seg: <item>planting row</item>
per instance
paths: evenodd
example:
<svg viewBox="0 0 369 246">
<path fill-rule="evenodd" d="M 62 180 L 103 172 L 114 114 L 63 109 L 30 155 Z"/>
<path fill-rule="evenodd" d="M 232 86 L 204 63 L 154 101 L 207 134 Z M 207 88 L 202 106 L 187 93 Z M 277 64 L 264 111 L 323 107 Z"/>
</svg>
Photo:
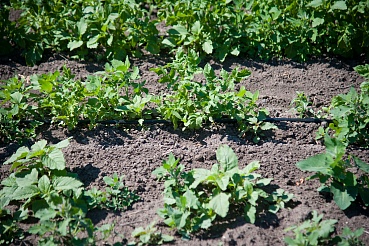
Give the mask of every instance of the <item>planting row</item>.
<svg viewBox="0 0 369 246">
<path fill-rule="evenodd" d="M 85 214 L 92 209 L 101 209 L 123 211 L 141 198 L 124 185 L 122 176 L 115 174 L 111 177 L 107 176 L 103 178 L 106 187 L 104 191 L 95 188 L 85 189 L 76 174 L 68 172 L 62 149 L 70 145 L 68 139 L 51 146 L 43 139 L 29 147 L 20 147 L 4 164 L 11 164 L 9 176 L 1 181 L 0 200 L 0 244 L 16 243 L 32 234 L 37 235 L 39 245 L 94 245 L 105 242 L 114 234 L 114 224 L 107 224 L 97 228 Z M 210 170 L 201 168 L 184 171 L 185 167 L 171 154 L 153 173 L 159 181 L 164 179 L 163 208 L 158 210 L 159 216 L 163 219 L 165 224 L 174 229 L 185 239 L 189 239 L 198 232 L 208 230 L 217 222 L 226 217 L 243 216 L 248 223 L 255 223 L 261 213 L 275 213 L 288 206 L 295 196 L 279 188 L 272 188 L 272 179 L 263 177 L 255 172 L 261 165 L 255 161 L 240 169 L 236 155 L 228 145 L 221 145 L 216 152 L 217 161 Z M 318 178 L 323 185 L 317 191 L 332 193 L 335 202 L 343 210 L 349 207 L 351 203 L 360 203 L 365 206 L 369 206 L 369 165 L 351 154 L 346 161 L 343 157 L 346 153 L 344 144 L 336 139 L 325 137 L 326 153 L 311 157 L 296 164 L 299 169 L 315 172 L 310 178 Z M 295 232 L 284 238 L 287 245 L 364 245 L 359 239 L 363 232 L 363 228 L 353 231 L 346 227 L 341 233 L 333 237 L 336 220 L 322 220 L 322 216 L 312 210 L 312 219 L 286 229 Z M 156 231 L 155 221 L 146 228 L 138 227 L 132 233 L 132 240 L 128 245 L 160 244 L 173 241 L 173 237 Z M 123 245 L 129 241 L 125 235 L 121 235 L 121 242 L 113 245 Z M 361 169 L 362 175 L 351 173 L 353 168 Z M 21 229 L 25 223 L 32 223 L 27 230 Z M 13 205 L 13 209 L 9 210 L 9 205 Z"/>
<path fill-rule="evenodd" d="M 198 2 L 187 0 L 176 1 L 160 0 L 143 1 L 139 0 L 122 1 L 116 0 L 97 1 L 87 0 L 52 0 L 47 2 L 27 0 L 8 0 L 0 5 L 0 14 L 2 21 L 0 25 L 0 36 L 6 38 L 0 40 L 3 53 L 16 49 L 20 49 L 28 64 L 33 65 L 41 59 L 45 51 L 59 52 L 70 51 L 73 58 L 80 59 L 98 57 L 98 59 L 121 60 L 127 55 L 141 56 L 143 49 L 155 55 L 163 50 L 167 52 L 180 47 L 192 48 L 204 55 L 213 55 L 222 61 L 229 55 L 237 55 L 241 54 L 268 59 L 274 56 L 283 56 L 304 60 L 310 56 L 331 53 L 349 57 L 353 57 L 363 54 L 369 55 L 369 15 L 369 3 L 365 0 L 356 1 L 348 0 L 324 0 L 301 1 L 297 0 L 279 1 L 266 0 L 258 1 L 225 1 L 205 0 Z"/>
<path fill-rule="evenodd" d="M 206 123 L 214 123 L 216 119 L 232 119 L 236 121 L 241 135 L 251 134 L 255 142 L 259 141 L 263 131 L 275 128 L 273 124 L 264 121 L 268 115 L 267 110 L 257 106 L 258 92 L 252 93 L 243 86 L 235 86 L 249 76 L 251 72 L 246 69 L 240 70 L 236 68 L 229 72 L 222 70 L 218 77 L 209 63 L 203 67 L 199 67 L 200 59 L 195 50 L 190 50 L 186 53 L 180 48 L 174 60 L 169 64 L 151 69 L 160 76 L 158 82 L 167 84 L 167 90 L 160 95 L 152 95 L 145 86 L 145 81 L 139 81 L 139 70 L 136 66 L 132 68 L 128 59 L 124 62 L 116 60 L 106 64 L 105 70 L 88 76 L 84 81 L 77 80 L 68 68 L 64 67 L 62 73 L 58 72 L 40 75 L 25 76 L 18 76 L 2 82 L 0 94 L 1 105 L 0 112 L 0 136 L 5 142 L 34 137 L 38 128 L 46 122 L 57 124 L 72 129 L 82 122 L 87 122 L 90 128 L 95 127 L 98 122 L 106 120 L 136 120 L 141 124 L 150 119 L 162 119 L 171 121 L 176 129 L 180 125 L 183 130 L 190 129 L 199 129 Z M 328 118 L 333 121 L 325 128 L 321 127 L 316 136 L 321 138 L 330 133 L 347 144 L 355 144 L 365 147 L 369 142 L 369 82 L 362 82 L 360 93 L 352 88 L 349 93 L 335 96 L 332 100 L 331 105 L 318 112 L 314 111 L 308 97 L 301 91 L 291 104 L 302 117 Z M 369 80 L 369 65 L 361 65 L 354 68 L 358 73 Z"/>
</svg>

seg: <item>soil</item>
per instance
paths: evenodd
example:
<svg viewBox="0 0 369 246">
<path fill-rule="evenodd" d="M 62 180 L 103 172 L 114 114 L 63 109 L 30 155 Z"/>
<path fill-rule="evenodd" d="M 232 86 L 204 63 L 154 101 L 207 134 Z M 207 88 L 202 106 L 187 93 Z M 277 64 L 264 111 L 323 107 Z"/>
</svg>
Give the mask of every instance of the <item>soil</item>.
<svg viewBox="0 0 369 246">
<path fill-rule="evenodd" d="M 141 226 L 145 227 L 153 221 L 158 221 L 158 229 L 165 233 L 176 236 L 174 245 L 285 245 L 283 237 L 292 233 L 283 231 L 288 227 L 298 224 L 308 218 L 310 213 L 315 210 L 324 215 L 324 219 L 338 219 L 336 227 L 339 234 L 346 225 L 353 230 L 363 227 L 365 231 L 361 239 L 369 246 L 369 210 L 358 203 L 354 203 L 344 211 L 340 210 L 330 196 L 325 196 L 316 191 L 320 182 L 304 180 L 311 174 L 300 171 L 295 165 L 298 161 L 325 151 L 324 145 L 315 139 L 315 133 L 320 125 L 313 123 L 296 123 L 282 122 L 276 124 L 278 129 L 268 132 L 257 145 L 238 134 L 236 126 L 232 124 L 220 124 L 205 126 L 202 130 L 184 132 L 167 125 L 147 125 L 143 127 L 122 127 L 100 126 L 93 130 L 81 128 L 71 131 L 55 127 L 44 129 L 38 134 L 38 139 L 45 139 L 54 144 L 68 137 L 73 137 L 69 146 L 64 151 L 69 170 L 78 174 L 86 187 L 103 187 L 103 177 L 115 173 L 124 176 L 125 183 L 130 189 L 135 190 L 141 199 L 126 212 L 98 211 L 89 212 L 89 216 L 98 227 L 107 223 L 115 223 L 115 233 L 124 235 L 131 242 L 131 232 L 137 227 Z M 246 223 L 242 216 L 230 212 L 230 217 L 216 225 L 208 232 L 201 232 L 188 241 L 184 241 L 172 230 L 168 229 L 157 214 L 157 210 L 163 206 L 163 183 L 156 180 L 151 174 L 171 152 L 189 169 L 202 167 L 210 169 L 215 162 L 215 152 L 221 143 L 232 147 L 239 159 L 239 164 L 242 168 L 253 160 L 260 160 L 261 167 L 257 172 L 267 178 L 273 178 L 272 184 L 294 194 L 293 202 L 276 214 L 263 214 L 258 217 L 255 224 Z M 229 58 L 222 64 L 212 60 L 207 60 L 217 71 L 223 68 L 229 71 L 235 67 L 249 68 L 253 74 L 241 83 L 251 92 L 260 91 L 259 104 L 269 110 L 271 117 L 296 117 L 296 113 L 290 108 L 290 102 L 296 95 L 296 91 L 304 91 L 311 99 L 316 107 L 328 106 L 332 97 L 338 94 L 348 92 L 351 86 L 357 89 L 363 80 L 353 69 L 354 66 L 365 63 L 365 61 L 342 60 L 328 57 L 315 59 L 305 63 L 298 63 L 286 60 L 275 60 L 267 62 L 238 58 Z M 55 54 L 36 66 L 27 68 L 17 57 L 2 59 L 0 66 L 0 79 L 6 79 L 19 74 L 23 75 L 40 74 L 60 70 L 64 64 L 81 79 L 96 71 L 103 70 L 104 64 L 91 62 L 81 62 L 70 60 Z M 157 83 L 158 76 L 148 69 L 164 63 L 168 59 L 147 55 L 139 59 L 131 59 L 132 63 L 140 68 L 142 79 L 147 81 L 147 85 L 151 93 L 158 93 L 165 88 Z M 14 153 L 19 146 L 14 143 L 8 145 L 0 144 L 0 162 L 2 163 Z M 353 146 L 348 151 L 369 163 L 369 150 Z M 1 166 L 1 181 L 9 174 L 7 166 Z M 28 245 L 35 244 L 35 239 L 27 236 L 21 244 Z M 118 236 L 114 236 L 105 243 L 112 244 L 123 240 Z"/>
</svg>

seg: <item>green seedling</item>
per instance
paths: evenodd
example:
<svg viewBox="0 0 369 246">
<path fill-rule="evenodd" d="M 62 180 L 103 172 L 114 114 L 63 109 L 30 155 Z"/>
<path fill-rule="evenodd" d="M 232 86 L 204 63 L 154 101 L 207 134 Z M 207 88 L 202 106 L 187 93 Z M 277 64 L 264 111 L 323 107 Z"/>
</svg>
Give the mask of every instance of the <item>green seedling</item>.
<svg viewBox="0 0 369 246">
<path fill-rule="evenodd" d="M 349 154 L 347 158 L 345 158 L 346 148 L 344 144 L 337 139 L 325 136 L 325 140 L 326 152 L 315 156 L 310 157 L 297 163 L 296 166 L 303 171 L 309 171 L 315 173 L 307 179 L 318 179 L 322 185 L 318 190 L 320 192 L 327 192 L 331 193 L 336 204 L 343 210 L 347 209 L 350 205 L 360 197 L 366 207 L 369 205 L 369 179 L 367 174 L 369 173 L 369 165 L 358 158 Z M 350 170 L 353 168 L 361 171 L 362 175 L 355 174 Z"/>
<path fill-rule="evenodd" d="M 155 226 L 156 222 L 154 221 L 149 225 L 145 228 L 141 227 L 136 228 L 132 233 L 132 237 L 137 238 L 139 239 L 139 243 L 134 241 L 129 243 L 128 245 L 160 245 L 166 243 L 168 243 L 174 241 L 174 238 L 171 236 L 157 232 L 157 228 Z"/>
<path fill-rule="evenodd" d="M 183 165 L 179 164 L 179 160 L 170 154 L 168 160 L 164 161 L 162 166 L 156 169 L 153 173 L 159 179 L 164 179 L 164 208 L 158 212 L 168 226 L 175 228 L 185 237 L 200 230 L 205 230 L 211 227 L 215 221 L 228 216 L 230 206 L 234 206 L 243 209 L 243 215 L 246 221 L 251 223 L 255 223 L 258 211 L 263 210 L 263 207 L 267 207 L 270 212 L 277 212 L 279 208 L 283 208 L 285 203 L 291 200 L 293 196 L 280 189 L 270 195 L 262 188 L 270 183 L 271 179 L 262 179 L 260 174 L 253 173 L 260 166 L 258 162 L 252 162 L 241 170 L 238 165 L 238 158 L 230 147 L 223 145 L 218 148 L 216 154 L 218 163 L 214 164 L 210 170 L 198 168 L 185 173 Z"/>
</svg>

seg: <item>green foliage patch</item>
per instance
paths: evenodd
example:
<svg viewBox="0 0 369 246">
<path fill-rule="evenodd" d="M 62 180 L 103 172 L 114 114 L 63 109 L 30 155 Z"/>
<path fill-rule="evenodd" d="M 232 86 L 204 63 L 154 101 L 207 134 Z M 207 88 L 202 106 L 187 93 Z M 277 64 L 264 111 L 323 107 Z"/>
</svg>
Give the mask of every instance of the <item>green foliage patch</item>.
<svg viewBox="0 0 369 246">
<path fill-rule="evenodd" d="M 325 139 L 326 153 L 319 154 L 308 158 L 297 163 L 296 166 L 303 171 L 316 172 L 308 179 L 318 179 L 322 185 L 317 191 L 331 193 L 336 204 L 343 210 L 347 209 L 350 205 L 360 197 L 365 206 L 369 206 L 369 165 L 358 158 L 350 155 L 345 159 L 346 149 L 344 144 L 337 139 L 326 136 Z M 357 172 L 352 172 L 353 168 Z"/>
<path fill-rule="evenodd" d="M 270 123 L 262 122 L 269 113 L 266 109 L 257 107 L 258 92 L 252 93 L 242 86 L 236 91 L 236 85 L 243 79 L 249 76 L 252 73 L 246 69 L 240 71 L 236 68 L 229 73 L 222 69 L 218 78 L 210 64 L 206 64 L 203 69 L 199 66 L 200 58 L 194 50 L 189 50 L 187 54 L 181 49 L 179 49 L 173 62 L 161 67 L 152 69 L 160 76 L 159 83 L 166 83 L 170 92 L 156 99 L 158 106 L 157 110 L 164 118 L 173 122 L 175 129 L 178 125 L 178 122 L 184 122 L 184 128 L 199 129 L 206 122 L 212 122 L 216 119 L 228 118 L 237 120 L 241 135 L 249 131 L 255 135 L 254 142 L 259 140 L 258 133 L 264 130 L 268 130 L 276 127 Z"/>
<path fill-rule="evenodd" d="M 330 219 L 328 220 L 322 220 L 323 215 L 318 215 L 315 209 L 312 213 L 312 218 L 303 222 L 303 223 L 297 226 L 293 226 L 286 229 L 286 231 L 293 231 L 296 238 L 286 237 L 284 239 L 287 245 L 291 246 L 312 245 L 310 246 L 325 245 L 351 246 L 353 245 L 358 246 L 362 246 L 365 244 L 358 238 L 363 234 L 364 230 L 363 228 L 357 229 L 356 231 L 352 231 L 347 227 L 344 228 L 342 234 L 336 236 L 332 238 L 332 234 L 334 233 L 335 229 L 334 225 L 337 223 L 337 220 Z"/>
<path fill-rule="evenodd" d="M 184 166 L 170 153 L 168 160 L 163 161 L 163 165 L 155 170 L 153 173 L 159 179 L 165 180 L 164 199 L 164 208 L 159 210 L 159 214 L 167 225 L 178 230 L 178 232 L 187 238 L 192 234 L 200 230 L 204 230 L 208 229 L 218 220 L 228 216 L 231 207 L 234 212 L 239 208 L 243 209 L 243 215 L 246 221 L 250 223 L 255 223 L 258 213 L 264 210 L 275 213 L 294 197 L 281 189 L 277 189 L 271 193 L 267 193 L 263 188 L 269 184 L 273 179 L 263 178 L 258 174 L 253 172 L 260 167 L 259 162 L 253 162 L 249 164 L 244 168 L 240 169 L 238 163 L 238 158 L 230 147 L 226 145 L 222 145 L 217 150 L 216 155 L 218 163 L 214 164 L 210 170 L 201 168 L 194 169 L 188 172 L 184 172 Z"/>
<path fill-rule="evenodd" d="M 11 164 L 10 170 L 14 171 L 1 182 L 2 188 L 0 192 L 0 217 L 2 217 L 0 242 L 9 243 L 22 235 L 17 223 L 24 223 L 30 219 L 38 221 L 26 231 L 39 236 L 39 245 L 91 245 L 100 240 L 104 240 L 113 229 L 114 225 L 105 225 L 100 228 L 96 228 L 90 219 L 86 217 L 87 210 L 97 207 L 105 207 L 123 210 L 139 198 L 123 186 L 122 179 L 117 179 L 117 174 L 112 177 L 105 177 L 105 181 L 111 187 L 104 193 L 100 193 L 98 202 L 94 200 L 93 192 L 85 190 L 82 183 L 75 174 L 66 171 L 66 163 L 62 149 L 68 146 L 70 140 L 66 139 L 55 145 L 49 146 L 45 140 L 41 140 L 32 145 L 30 149 L 26 147 L 19 148 L 4 164 Z M 18 211 L 12 214 L 6 207 L 11 204 L 18 206 Z M 97 235 L 101 233 L 101 239 Z"/>
</svg>

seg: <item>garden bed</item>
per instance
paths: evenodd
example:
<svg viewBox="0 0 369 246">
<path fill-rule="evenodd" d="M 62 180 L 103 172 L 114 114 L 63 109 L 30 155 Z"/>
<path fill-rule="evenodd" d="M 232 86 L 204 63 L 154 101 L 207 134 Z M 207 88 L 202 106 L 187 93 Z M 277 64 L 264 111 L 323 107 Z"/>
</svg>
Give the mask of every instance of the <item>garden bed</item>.
<svg viewBox="0 0 369 246">
<path fill-rule="evenodd" d="M 53 144 L 72 136 L 70 145 L 63 150 L 69 170 L 77 174 L 86 187 L 102 187 L 102 178 L 113 174 L 124 175 L 124 183 L 141 197 L 128 211 L 118 212 L 106 210 L 92 210 L 87 214 L 97 226 L 109 223 L 115 223 L 114 234 L 104 243 L 111 244 L 118 242 L 131 241 L 131 232 L 136 228 L 141 226 L 145 227 L 155 220 L 159 230 L 175 237 L 174 245 L 285 245 L 284 236 L 293 234 L 284 230 L 288 227 L 299 224 L 308 218 L 313 210 L 325 215 L 323 219 L 337 219 L 336 230 L 340 234 L 346 225 L 353 230 L 365 228 L 361 239 L 365 244 L 369 244 L 369 213 L 367 208 L 358 203 L 354 203 L 347 209 L 343 211 L 336 205 L 331 196 L 324 196 L 316 190 L 320 185 L 317 180 L 308 181 L 304 179 L 311 174 L 299 170 L 295 164 L 299 161 L 325 151 L 324 145 L 315 139 L 315 134 L 320 125 L 314 123 L 281 122 L 275 123 L 278 129 L 267 131 L 258 144 L 252 142 L 247 136 L 240 136 L 235 124 L 209 124 L 198 130 L 188 130 L 174 129 L 172 125 L 156 124 L 149 124 L 141 126 L 99 126 L 92 130 L 80 127 L 70 131 L 64 128 L 42 126 L 42 130 L 38 132 L 37 139 L 44 139 Z M 264 213 L 257 216 L 255 224 L 247 223 L 240 213 L 230 210 L 227 217 L 219 221 L 209 230 L 196 234 L 188 241 L 182 240 L 180 236 L 166 226 L 157 214 L 157 210 L 163 207 L 163 197 L 164 183 L 156 180 L 152 173 L 172 152 L 188 170 L 195 168 L 210 168 L 216 161 L 216 150 L 222 144 L 228 144 L 238 157 L 240 167 L 244 167 L 253 160 L 260 161 L 260 168 L 256 172 L 267 178 L 273 178 L 272 184 L 277 186 L 294 195 L 292 202 L 275 214 Z M 252 72 L 251 76 L 241 82 L 250 92 L 260 91 L 258 106 L 268 108 L 271 117 L 298 117 L 289 104 L 296 96 L 296 91 L 305 92 L 317 108 L 330 105 L 331 98 L 341 93 L 347 93 L 352 86 L 357 89 L 364 80 L 353 70 L 354 66 L 364 64 L 366 61 L 339 60 L 334 58 L 322 58 L 303 63 L 298 63 L 286 60 L 265 62 L 240 58 L 227 58 L 223 64 L 212 60 L 208 61 L 217 73 L 222 68 L 228 71 L 236 67 L 247 68 Z M 21 64 L 15 59 L 2 60 L 0 66 L 0 79 L 4 80 L 16 75 L 42 74 L 59 70 L 65 65 L 80 78 L 104 69 L 104 64 L 91 62 L 78 62 L 55 55 L 36 66 L 28 67 Z M 158 84 L 158 75 L 148 69 L 166 63 L 160 56 L 148 56 L 138 59 L 131 59 L 132 63 L 139 68 L 141 75 L 151 93 L 159 93 L 165 86 Z M 18 148 L 18 144 L 0 144 L 0 163 L 5 162 Z M 350 145 L 348 152 L 360 158 L 369 163 L 369 150 Z M 32 236 L 26 236 L 22 241 L 22 245 L 33 245 L 38 240 Z M 2 180 L 10 174 L 8 165 L 2 165 L 0 179 Z"/>
</svg>

